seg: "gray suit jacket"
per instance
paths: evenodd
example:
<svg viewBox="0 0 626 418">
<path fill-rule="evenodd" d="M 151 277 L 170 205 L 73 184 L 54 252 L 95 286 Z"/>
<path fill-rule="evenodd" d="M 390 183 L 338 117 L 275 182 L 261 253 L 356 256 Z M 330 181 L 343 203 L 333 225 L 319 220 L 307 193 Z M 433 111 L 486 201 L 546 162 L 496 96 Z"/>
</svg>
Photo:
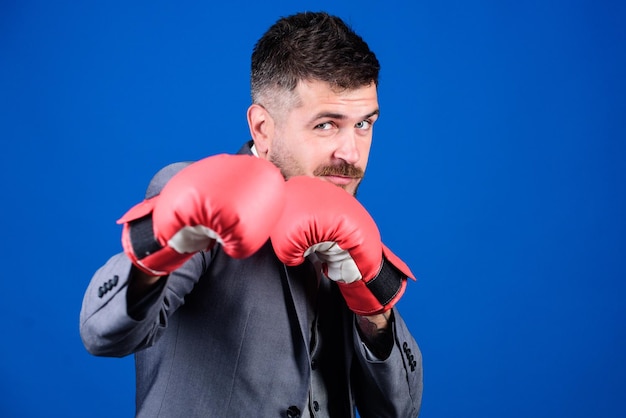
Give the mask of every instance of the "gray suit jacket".
<svg viewBox="0 0 626 418">
<path fill-rule="evenodd" d="M 198 253 L 176 271 L 161 280 L 156 289 L 136 306 L 127 306 L 126 293 L 131 264 L 123 252 L 114 256 L 96 272 L 86 291 L 80 316 L 80 334 L 88 351 L 98 356 L 124 356 L 135 353 L 137 417 L 296 417 L 310 410 L 320 409 L 314 416 L 354 417 L 356 406 L 361 417 L 417 417 L 420 408 L 422 389 L 422 367 L 420 350 L 395 307 L 393 329 L 395 346 L 390 356 L 383 361 L 370 358 L 359 338 L 353 314 L 348 310 L 335 284 L 325 279 L 320 281 L 310 262 L 296 267 L 287 267 L 278 261 L 269 242 L 252 257 L 241 260 L 233 259 L 224 254 L 219 245 L 207 252 Z M 154 177 L 148 189 L 147 196 L 157 194 L 169 178 L 186 164 L 182 163 L 166 167 Z"/>
</svg>

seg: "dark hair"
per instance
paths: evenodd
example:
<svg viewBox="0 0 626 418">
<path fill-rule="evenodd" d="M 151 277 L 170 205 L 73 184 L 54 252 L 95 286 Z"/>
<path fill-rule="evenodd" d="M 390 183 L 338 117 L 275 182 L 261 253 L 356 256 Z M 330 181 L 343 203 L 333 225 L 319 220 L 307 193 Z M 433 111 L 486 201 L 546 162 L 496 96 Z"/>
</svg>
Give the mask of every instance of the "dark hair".
<svg viewBox="0 0 626 418">
<path fill-rule="evenodd" d="M 358 35 L 341 19 L 324 12 L 303 12 L 281 18 L 259 39 L 254 48 L 251 61 L 251 92 L 253 102 L 257 102 L 260 95 L 272 88 L 278 88 L 293 91 L 300 80 L 315 80 L 327 82 L 336 89 L 352 89 L 372 84 L 378 85 L 378 78 L 380 67 L 378 60 L 365 41 Z"/>
</svg>

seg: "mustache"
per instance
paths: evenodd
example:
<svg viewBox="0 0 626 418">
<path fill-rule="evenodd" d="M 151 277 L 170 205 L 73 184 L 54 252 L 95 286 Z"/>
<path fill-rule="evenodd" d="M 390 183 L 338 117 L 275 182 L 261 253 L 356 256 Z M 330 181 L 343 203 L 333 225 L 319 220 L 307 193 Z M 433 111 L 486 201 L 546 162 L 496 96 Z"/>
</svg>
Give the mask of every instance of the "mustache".
<svg viewBox="0 0 626 418">
<path fill-rule="evenodd" d="M 343 162 L 336 165 L 324 166 L 317 168 L 312 175 L 317 176 L 338 176 L 356 178 L 362 178 L 364 175 L 364 171 L 360 168 L 345 162 Z"/>
</svg>

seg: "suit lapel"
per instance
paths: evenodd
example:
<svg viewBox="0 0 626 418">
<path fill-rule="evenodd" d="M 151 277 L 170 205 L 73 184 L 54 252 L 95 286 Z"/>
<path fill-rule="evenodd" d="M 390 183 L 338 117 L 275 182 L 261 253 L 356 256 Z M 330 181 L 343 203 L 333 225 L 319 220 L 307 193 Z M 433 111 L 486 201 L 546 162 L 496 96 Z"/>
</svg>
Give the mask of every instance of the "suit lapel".
<svg viewBox="0 0 626 418">
<path fill-rule="evenodd" d="M 285 293 L 291 296 L 292 304 L 292 308 L 297 318 L 300 330 L 300 334 L 307 349 L 307 355 L 310 350 L 311 325 L 313 321 L 315 313 L 315 305 L 317 290 L 317 276 L 312 264 L 307 261 L 301 265 L 293 267 L 284 266 L 284 281 Z"/>
</svg>

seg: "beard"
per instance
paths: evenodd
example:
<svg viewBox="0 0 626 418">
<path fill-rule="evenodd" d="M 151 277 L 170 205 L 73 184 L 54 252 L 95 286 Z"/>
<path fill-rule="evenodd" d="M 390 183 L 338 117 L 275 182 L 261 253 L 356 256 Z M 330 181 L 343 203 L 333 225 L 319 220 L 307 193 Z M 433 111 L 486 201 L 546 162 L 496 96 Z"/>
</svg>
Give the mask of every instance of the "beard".
<svg viewBox="0 0 626 418">
<path fill-rule="evenodd" d="M 305 170 L 290 151 L 285 147 L 283 141 L 275 141 L 273 150 L 268 155 L 268 160 L 278 167 L 285 180 L 295 176 L 306 175 Z M 357 191 L 364 174 L 364 170 L 342 160 L 334 164 L 318 166 L 313 172 L 313 176 L 317 177 L 330 176 L 334 176 L 349 177 L 359 179 L 359 181 L 351 194 L 356 197 Z M 347 191 L 345 186 L 338 186 Z"/>
<path fill-rule="evenodd" d="M 269 161 L 278 167 L 285 180 L 287 180 L 292 177 L 305 174 L 303 167 L 298 162 L 293 155 L 284 145 L 283 141 L 279 141 L 275 140 L 272 150 L 267 157 Z"/>
</svg>

